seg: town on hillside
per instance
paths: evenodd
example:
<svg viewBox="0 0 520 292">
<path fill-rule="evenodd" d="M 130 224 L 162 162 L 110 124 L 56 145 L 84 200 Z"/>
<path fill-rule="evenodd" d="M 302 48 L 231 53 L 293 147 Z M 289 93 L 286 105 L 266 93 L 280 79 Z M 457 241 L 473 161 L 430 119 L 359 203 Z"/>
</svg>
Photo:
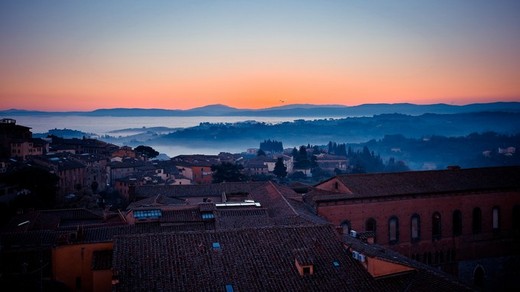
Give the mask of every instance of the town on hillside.
<svg viewBox="0 0 520 292">
<path fill-rule="evenodd" d="M 148 146 L 119 146 L 91 138 L 64 138 L 53 135 L 43 138 L 33 138 L 31 130 L 12 119 L 1 119 L 0 127 L 0 285 L 23 291 L 132 291 L 136 290 L 187 291 L 469 291 L 512 290 L 520 273 L 520 165 L 471 168 L 462 168 L 456 165 L 440 170 L 411 171 L 402 160 L 385 161 L 367 147 L 357 151 L 332 141 L 327 146 L 303 145 L 297 148 L 284 148 L 280 141 L 266 139 L 256 148 L 237 153 L 179 155 L 169 159 L 157 159 L 160 153 Z M 516 155 L 514 148 L 500 149 L 505 157 Z"/>
</svg>

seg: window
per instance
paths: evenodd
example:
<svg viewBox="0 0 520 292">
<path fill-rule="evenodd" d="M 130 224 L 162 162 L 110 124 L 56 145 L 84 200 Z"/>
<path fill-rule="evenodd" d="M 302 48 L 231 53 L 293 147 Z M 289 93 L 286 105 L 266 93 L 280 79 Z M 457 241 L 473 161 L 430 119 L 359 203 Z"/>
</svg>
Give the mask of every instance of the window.
<svg viewBox="0 0 520 292">
<path fill-rule="evenodd" d="M 441 217 L 440 213 L 436 212 L 432 215 L 432 238 L 433 240 L 437 240 L 441 238 Z"/>
<path fill-rule="evenodd" d="M 476 287 L 484 288 L 485 273 L 483 268 L 481 267 L 483 266 L 479 266 L 474 270 L 473 277 L 473 282 Z"/>
<path fill-rule="evenodd" d="M 472 230 L 473 234 L 477 234 L 481 233 L 482 229 L 482 212 L 480 208 L 477 207 L 473 209 L 472 216 Z"/>
<path fill-rule="evenodd" d="M 462 233 L 462 215 L 460 210 L 455 210 L 453 213 L 452 222 L 452 226 L 453 236 L 460 236 Z"/>
<path fill-rule="evenodd" d="M 398 222 L 398 218 L 394 216 L 389 219 L 388 227 L 389 229 L 389 242 L 390 244 L 394 244 L 398 242 L 399 238 Z"/>
<path fill-rule="evenodd" d="M 146 219 L 157 219 L 161 217 L 162 215 L 161 210 L 137 210 L 135 211 L 134 212 L 134 218 L 139 220 Z"/>
<path fill-rule="evenodd" d="M 512 213 L 512 224 L 513 230 L 520 230 L 520 207 L 519 205 L 515 205 L 513 208 Z"/>
<path fill-rule="evenodd" d="M 214 219 L 215 217 L 213 213 L 207 212 L 205 212 L 201 214 L 201 216 L 203 220 L 207 220 Z"/>
<path fill-rule="evenodd" d="M 496 231 L 500 229 L 500 215 L 499 208 L 495 206 L 492 210 L 492 227 L 494 231 Z"/>
<path fill-rule="evenodd" d="M 414 214 L 411 218 L 411 240 L 412 242 L 416 242 L 420 240 L 420 218 L 418 214 Z"/>
<path fill-rule="evenodd" d="M 365 231 L 371 231 L 375 233 L 376 229 L 376 220 L 374 218 L 370 218 L 366 220 L 365 225 Z"/>
<path fill-rule="evenodd" d="M 348 235 L 350 231 L 351 225 L 350 221 L 349 220 L 345 220 L 339 225 L 341 225 L 342 231 L 342 232 L 344 235 Z"/>
</svg>

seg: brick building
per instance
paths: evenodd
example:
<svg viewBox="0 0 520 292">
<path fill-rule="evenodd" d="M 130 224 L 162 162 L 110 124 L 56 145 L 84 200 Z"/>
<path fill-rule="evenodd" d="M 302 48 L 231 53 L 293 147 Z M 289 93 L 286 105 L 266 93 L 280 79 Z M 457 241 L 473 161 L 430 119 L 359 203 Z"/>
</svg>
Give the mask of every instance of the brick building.
<svg viewBox="0 0 520 292">
<path fill-rule="evenodd" d="M 213 173 L 210 166 L 220 164 L 220 160 L 218 156 L 214 155 L 180 155 L 171 159 L 172 163 L 176 165 L 180 173 L 185 177 L 191 180 L 195 184 L 211 184 L 213 179 Z"/>
<path fill-rule="evenodd" d="M 343 175 L 337 176 L 316 185 L 314 189 L 305 195 L 305 201 L 313 207 L 316 213 L 334 224 L 344 232 L 369 233 L 375 242 L 416 260 L 438 267 L 455 274 L 468 263 L 477 259 L 502 257 L 520 254 L 520 167 L 499 167 L 495 168 L 463 169 L 458 168 L 436 171 Z"/>
</svg>

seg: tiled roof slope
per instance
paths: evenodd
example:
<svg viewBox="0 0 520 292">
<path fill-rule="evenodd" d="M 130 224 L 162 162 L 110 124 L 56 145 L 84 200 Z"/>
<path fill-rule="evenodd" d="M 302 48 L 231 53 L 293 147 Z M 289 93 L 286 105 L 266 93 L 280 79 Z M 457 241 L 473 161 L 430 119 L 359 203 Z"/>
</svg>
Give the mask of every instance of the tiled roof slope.
<svg viewBox="0 0 520 292">
<path fill-rule="evenodd" d="M 119 281 L 114 291 L 156 290 L 163 291 L 225 291 L 227 285 L 231 285 L 235 291 L 386 291 L 384 283 L 375 280 L 345 252 L 341 242 L 336 236 L 334 231 L 328 224 L 318 226 L 278 227 L 228 230 L 230 231 L 196 232 L 168 234 L 155 234 L 117 237 L 114 246 L 114 269 Z M 294 251 L 300 249 L 309 249 L 313 255 L 314 275 L 301 276 L 296 269 Z M 221 246 L 215 251 L 212 246 L 217 242 Z M 339 267 L 334 266 L 333 261 L 339 262 Z"/>
<path fill-rule="evenodd" d="M 136 187 L 136 196 L 141 198 L 155 196 L 159 194 L 171 197 L 203 197 L 220 196 L 224 193 L 229 194 L 242 192 L 249 193 L 254 189 L 260 187 L 266 183 L 264 182 L 226 182 L 226 183 L 203 185 L 180 185 L 158 186 L 140 186 Z"/>
<path fill-rule="evenodd" d="M 284 226 L 261 228 L 239 229 L 224 231 L 190 232 L 153 234 L 115 237 L 113 267 L 120 284 L 115 287 L 115 291 L 145 290 L 174 291 L 225 291 L 228 284 L 236 291 L 467 291 L 467 287 L 461 285 L 434 272 L 429 273 L 419 270 L 400 275 L 378 279 L 372 277 L 359 262 L 351 257 L 330 225 L 314 225 L 312 226 Z M 314 274 L 301 276 L 296 267 L 295 260 L 299 257 L 302 264 L 313 264 Z M 214 243 L 218 243 L 219 249 L 214 249 Z"/>
<path fill-rule="evenodd" d="M 47 247 L 58 244 L 57 245 L 83 243 L 90 243 L 109 242 L 113 240 L 116 235 L 139 234 L 164 233 L 194 231 L 201 231 L 209 229 L 215 229 L 214 224 L 202 222 L 187 222 L 183 224 L 167 226 L 161 226 L 158 224 L 146 224 L 126 225 L 84 228 L 72 240 L 70 236 L 75 231 L 52 230 L 48 230 L 21 232 L 12 232 L 0 233 L 0 244 L 4 250 L 9 249 L 21 249 L 35 247 Z"/>
<path fill-rule="evenodd" d="M 246 208 L 244 209 L 221 209 L 216 212 L 216 218 L 215 222 L 217 230 L 218 229 L 245 228 L 250 227 L 261 227 L 274 225 L 269 217 L 267 209 L 263 208 Z"/>
<path fill-rule="evenodd" d="M 389 262 L 414 268 L 414 272 L 398 276 L 382 278 L 381 281 L 386 281 L 388 286 L 397 285 L 405 285 L 409 291 L 471 291 L 469 287 L 463 285 L 450 275 L 425 264 L 406 257 L 390 249 L 387 249 L 379 245 L 366 243 L 356 238 L 347 235 L 342 237 L 348 247 L 367 256 L 383 260 Z"/>
<path fill-rule="evenodd" d="M 342 175 L 336 177 L 353 193 L 347 196 L 353 198 L 357 197 L 380 196 L 405 195 L 414 194 L 437 193 L 472 191 L 479 191 L 499 189 L 520 189 L 520 166 L 512 167 L 499 167 L 464 169 L 454 169 L 431 171 L 415 171 L 395 173 L 386 173 Z"/>
<path fill-rule="evenodd" d="M 13 232 L 35 230 L 48 230 L 63 229 L 71 226 L 75 227 L 79 225 L 94 225 L 103 223 L 103 216 L 96 214 L 91 211 L 86 209 L 79 208 L 77 209 L 67 209 L 45 210 L 38 210 L 13 217 L 7 225 L 3 229 L 4 232 Z"/>
</svg>

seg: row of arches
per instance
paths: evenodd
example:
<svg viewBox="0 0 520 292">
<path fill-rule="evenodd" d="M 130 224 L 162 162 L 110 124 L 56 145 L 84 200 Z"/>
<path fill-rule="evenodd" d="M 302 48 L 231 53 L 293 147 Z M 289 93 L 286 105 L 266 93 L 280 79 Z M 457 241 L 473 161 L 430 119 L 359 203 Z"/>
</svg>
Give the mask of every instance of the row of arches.
<svg viewBox="0 0 520 292">
<path fill-rule="evenodd" d="M 442 216 L 440 212 L 434 212 L 431 216 L 431 236 L 432 240 L 440 240 L 442 237 L 451 236 L 455 237 L 463 235 L 463 213 L 459 209 L 452 211 L 451 218 L 451 234 L 449 235 L 443 232 Z M 388 244 L 394 244 L 400 242 L 399 217 L 394 215 L 388 219 Z M 420 215 L 416 213 L 410 217 L 410 229 L 409 233 L 411 242 L 416 242 L 420 241 L 422 237 L 421 226 L 422 224 Z M 481 207 L 474 207 L 471 213 L 471 233 L 475 235 L 483 232 L 482 226 L 483 219 Z M 496 206 L 492 208 L 491 226 L 494 232 L 499 231 L 501 227 L 501 212 L 500 207 Z M 520 205 L 515 205 L 512 210 L 512 226 L 513 230 L 520 230 Z M 364 230 L 376 233 L 377 225 L 377 221 L 373 218 L 368 218 L 365 222 Z M 351 227 L 350 221 L 346 220 L 341 223 L 344 233 L 348 233 Z"/>
</svg>

